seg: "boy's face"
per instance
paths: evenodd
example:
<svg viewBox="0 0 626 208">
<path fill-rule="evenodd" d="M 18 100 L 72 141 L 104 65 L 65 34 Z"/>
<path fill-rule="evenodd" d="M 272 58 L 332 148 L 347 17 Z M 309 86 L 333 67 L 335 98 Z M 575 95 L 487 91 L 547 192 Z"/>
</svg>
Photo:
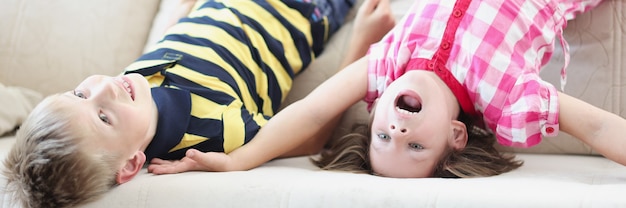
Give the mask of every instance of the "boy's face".
<svg viewBox="0 0 626 208">
<path fill-rule="evenodd" d="M 113 77 L 98 75 L 90 76 L 82 82 L 72 91 L 63 94 L 59 97 L 70 104 L 79 114 L 77 119 L 86 131 L 94 133 L 93 141 L 83 141 L 93 148 L 103 148 L 113 153 L 119 153 L 127 157 L 138 151 L 143 151 L 154 135 L 156 129 L 157 113 L 156 106 L 153 101 L 149 85 L 145 78 L 137 73 Z"/>
<path fill-rule="evenodd" d="M 451 134 L 453 129 L 453 121 L 459 113 L 454 99 L 450 99 L 451 91 L 434 73 L 422 70 L 414 70 L 406 73 L 392 83 L 388 87 L 377 101 L 371 131 L 371 142 L 369 156 L 374 173 L 382 176 L 404 178 L 416 178 L 429 177 L 444 154 L 451 149 L 453 143 Z"/>
</svg>

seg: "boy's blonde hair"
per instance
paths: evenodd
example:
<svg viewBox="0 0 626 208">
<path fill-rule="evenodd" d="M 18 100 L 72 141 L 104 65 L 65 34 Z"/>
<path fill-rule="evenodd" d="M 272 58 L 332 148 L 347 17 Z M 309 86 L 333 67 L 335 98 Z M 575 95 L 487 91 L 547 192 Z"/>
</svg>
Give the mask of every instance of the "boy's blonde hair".
<svg viewBox="0 0 626 208">
<path fill-rule="evenodd" d="M 115 185 L 115 156 L 102 153 L 106 152 L 88 152 L 82 141 L 89 135 L 82 129 L 87 127 L 72 119 L 78 114 L 71 107 L 57 99 L 58 95 L 53 95 L 43 100 L 31 113 L 16 133 L 16 142 L 4 162 L 5 168 L 2 173 L 7 179 L 7 190 L 13 197 L 13 203 L 20 203 L 25 207 L 71 207 L 94 200 Z"/>
</svg>

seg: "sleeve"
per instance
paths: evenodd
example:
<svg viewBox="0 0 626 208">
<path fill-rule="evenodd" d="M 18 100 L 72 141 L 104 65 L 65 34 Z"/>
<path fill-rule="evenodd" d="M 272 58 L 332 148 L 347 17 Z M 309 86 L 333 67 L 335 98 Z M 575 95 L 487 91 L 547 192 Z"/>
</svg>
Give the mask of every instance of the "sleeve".
<svg viewBox="0 0 626 208">
<path fill-rule="evenodd" d="M 525 147 L 530 147 L 539 143 L 543 136 L 551 137 L 557 135 L 559 131 L 558 114 L 558 92 L 554 86 L 540 79 L 538 75 L 529 74 L 521 77 L 517 81 L 508 95 L 505 99 L 505 103 L 496 125 L 496 137 L 498 142 L 504 146 Z"/>
<path fill-rule="evenodd" d="M 244 145 L 253 139 L 253 138 L 262 126 L 266 124 L 270 117 L 259 113 L 250 113 L 246 108 L 233 108 L 226 110 L 223 114 L 223 148 L 225 153 L 228 153 Z"/>
<path fill-rule="evenodd" d="M 558 6 L 558 8 L 562 9 L 564 16 L 567 22 L 568 21 L 573 19 L 579 14 L 585 12 L 595 7 L 603 1 L 601 0 L 571 0 L 567 1 L 559 1 Z"/>
</svg>

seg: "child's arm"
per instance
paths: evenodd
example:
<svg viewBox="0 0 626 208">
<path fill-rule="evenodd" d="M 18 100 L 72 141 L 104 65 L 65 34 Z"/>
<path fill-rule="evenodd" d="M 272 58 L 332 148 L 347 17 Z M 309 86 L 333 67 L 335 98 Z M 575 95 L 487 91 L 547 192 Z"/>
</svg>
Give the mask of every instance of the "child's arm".
<svg viewBox="0 0 626 208">
<path fill-rule="evenodd" d="M 287 140 L 295 143 L 282 146 L 273 145 L 281 153 L 250 153 L 257 161 L 241 167 L 245 169 L 250 169 L 262 164 L 274 158 L 279 157 L 302 155 L 304 152 L 320 148 L 314 147 L 301 147 L 307 145 L 314 145 L 324 144 L 346 109 L 364 97 L 366 86 L 366 73 L 367 63 L 366 59 L 361 59 L 359 64 L 355 64 L 346 70 L 351 71 L 338 74 L 324 83 L 313 92 L 321 97 L 316 99 L 312 94 L 284 109 L 274 117 L 270 121 L 252 141 L 230 154 L 237 155 L 239 151 L 245 153 L 247 148 L 261 138 L 274 136 L 276 141 L 281 144 Z M 341 69 L 365 56 L 370 45 L 378 41 L 390 30 L 395 26 L 395 20 L 390 8 L 389 0 L 365 0 L 359 9 L 355 19 L 348 49 L 340 68 Z M 188 156 L 179 161 L 169 161 L 154 159 L 148 169 L 150 173 L 161 174 L 176 173 L 195 170 L 214 171 L 241 170 L 226 167 L 232 156 L 221 153 L 210 152 L 204 153 L 194 150 L 188 150 Z M 317 116 L 309 110 L 300 110 L 306 107 L 307 103 L 314 103 L 324 101 L 317 107 L 326 106 L 335 107 L 337 111 L 329 116 L 335 115 L 333 119 L 328 117 L 317 121 L 315 129 L 310 129 L 308 124 L 299 124 L 298 121 L 303 121 L 303 118 L 297 119 L 301 113 Z M 290 134 L 281 131 L 287 126 L 280 127 L 276 130 L 267 130 L 270 125 L 283 125 L 282 123 L 291 124 L 296 133 Z M 353 97 L 351 102 L 346 96 L 339 96 L 336 91 L 348 87 L 352 90 L 360 91 L 360 93 L 347 93 Z M 341 98 L 347 105 L 341 108 L 330 101 L 326 103 L 327 98 Z M 319 89 L 332 80 L 339 80 L 331 87 L 326 87 L 326 91 Z M 356 80 L 360 82 L 360 86 L 348 83 Z M 290 136 L 277 137 L 281 135 L 298 135 L 297 139 Z M 312 131 L 307 134 L 299 131 L 305 129 Z M 286 121 L 273 121 L 283 117 Z M 201 166 L 196 160 L 206 164 Z M 325 108 L 324 113 L 330 113 Z M 287 121 L 296 119 L 296 122 Z M 341 79 L 349 80 L 341 82 Z M 314 121 L 306 119 L 307 122 Z M 342 78 L 338 78 L 341 74 Z M 259 135 L 263 133 L 263 137 Z"/>
<path fill-rule="evenodd" d="M 381 40 L 385 34 L 395 26 L 395 19 L 390 7 L 390 0 L 365 0 L 359 8 L 352 26 L 351 34 L 348 47 L 339 69 L 343 69 L 350 64 L 366 55 L 371 44 L 375 43 Z M 338 116 L 326 124 L 326 126 L 319 131 L 319 134 L 314 136 L 296 148 L 280 156 L 281 157 L 288 157 L 317 154 L 321 150 L 331 137 L 334 129 L 338 125 L 342 115 Z"/>
<path fill-rule="evenodd" d="M 228 154 L 213 152 L 203 153 L 193 149 L 188 150 L 186 157 L 179 161 L 166 161 L 157 159 L 148 167 L 148 171 L 157 174 L 164 174 L 191 171 L 224 171 L 247 170 L 258 166 L 285 153 L 319 133 L 328 122 L 340 115 L 346 110 L 365 96 L 367 81 L 367 57 L 363 57 L 323 83 L 303 99 L 290 105 L 275 115 L 269 121 L 250 142 Z"/>
<path fill-rule="evenodd" d="M 559 92 L 559 103 L 560 107 L 559 120 L 561 130 L 579 139 L 606 157 L 625 166 L 626 164 L 626 120 L 619 116 L 594 106 L 581 100 Z"/>
</svg>

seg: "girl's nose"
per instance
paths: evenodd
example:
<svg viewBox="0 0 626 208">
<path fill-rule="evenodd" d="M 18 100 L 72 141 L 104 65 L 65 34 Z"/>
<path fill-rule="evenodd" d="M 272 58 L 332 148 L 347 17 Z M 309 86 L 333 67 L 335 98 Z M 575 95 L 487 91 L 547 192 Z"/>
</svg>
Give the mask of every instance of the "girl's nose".
<svg viewBox="0 0 626 208">
<path fill-rule="evenodd" d="M 393 124 L 392 125 L 391 123 L 390 128 L 392 132 L 397 132 L 403 134 L 407 133 L 409 131 L 406 128 L 400 127 Z"/>
</svg>

